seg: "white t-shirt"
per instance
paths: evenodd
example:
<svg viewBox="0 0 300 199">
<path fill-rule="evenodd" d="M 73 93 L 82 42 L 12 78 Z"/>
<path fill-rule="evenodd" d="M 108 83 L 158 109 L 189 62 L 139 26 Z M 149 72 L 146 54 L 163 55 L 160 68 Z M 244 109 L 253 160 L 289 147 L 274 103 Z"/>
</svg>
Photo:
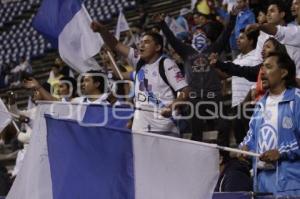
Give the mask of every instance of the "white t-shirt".
<svg viewBox="0 0 300 199">
<path fill-rule="evenodd" d="M 267 151 L 278 148 L 278 114 L 279 116 L 278 109 L 278 105 L 279 103 L 283 98 L 285 91 L 278 95 L 269 95 L 266 101 L 266 104 L 265 109 L 263 115 L 264 119 L 264 123 L 262 125 L 260 129 L 258 140 L 258 153 L 261 154 Z M 270 164 L 266 164 L 265 162 L 260 162 L 259 160 L 258 167 L 261 168 L 272 168 Z"/>
<path fill-rule="evenodd" d="M 101 95 L 101 97 L 100 95 L 98 99 L 94 101 L 90 101 L 87 97 L 83 96 L 74 98 L 73 100 L 72 98 L 72 102 L 77 103 L 83 103 L 98 104 L 109 104 L 108 100 L 107 102 L 108 95 L 109 94 L 105 93 Z"/>
<path fill-rule="evenodd" d="M 244 78 L 233 76 L 232 79 L 232 107 L 239 105 L 244 100 L 248 93 L 251 88 L 251 86 L 255 84 L 254 82 L 251 82 L 247 80 Z M 256 51 L 254 50 L 253 50 L 248 53 L 243 55 L 244 54 L 239 54 L 235 60 L 234 59 L 233 63 L 236 64 L 243 66 L 255 66 L 261 63 L 258 57 L 255 55 Z"/>
<path fill-rule="evenodd" d="M 159 73 L 159 62 L 162 57 L 161 57 L 153 63 L 144 65 L 139 71 L 136 76 L 135 87 L 135 107 L 145 110 L 151 110 L 148 111 L 135 110 L 133 125 L 132 130 L 138 132 L 163 132 L 178 133 L 178 130 L 174 123 L 170 118 L 166 118 L 162 117 L 159 113 L 153 113 L 152 111 L 158 112 L 163 106 L 171 104 L 175 98 L 170 86 L 167 85 L 161 77 Z M 164 62 L 165 74 L 167 78 L 169 83 L 174 90 L 177 91 L 187 86 L 187 82 L 175 62 L 168 58 Z M 128 57 L 129 62 L 131 62 L 132 66 L 136 67 L 140 57 L 137 52 L 131 47 Z"/>
</svg>

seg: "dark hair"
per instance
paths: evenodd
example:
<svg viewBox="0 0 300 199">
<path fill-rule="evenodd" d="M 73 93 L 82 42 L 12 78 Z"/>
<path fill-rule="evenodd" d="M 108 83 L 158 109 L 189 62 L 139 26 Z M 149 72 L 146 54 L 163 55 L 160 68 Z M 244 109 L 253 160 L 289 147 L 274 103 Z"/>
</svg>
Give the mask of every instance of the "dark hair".
<svg viewBox="0 0 300 199">
<path fill-rule="evenodd" d="M 291 15 L 288 8 L 287 3 L 282 0 L 269 0 L 269 6 L 272 5 L 276 5 L 279 11 L 279 12 L 283 12 L 285 13 L 284 20 L 286 22 L 292 21 L 291 20 Z"/>
<path fill-rule="evenodd" d="M 268 8 L 266 5 L 261 5 L 260 9 L 259 7 L 258 13 L 260 12 L 264 12 L 262 13 L 267 14 Z"/>
<path fill-rule="evenodd" d="M 272 5 L 276 5 L 280 13 L 281 12 L 285 12 L 286 14 L 288 13 L 288 9 L 287 8 L 286 3 L 281 0 L 269 0 L 269 6 Z"/>
<path fill-rule="evenodd" d="M 287 51 L 285 45 L 281 44 L 279 41 L 272 37 L 268 38 L 265 42 L 265 43 L 269 41 L 271 41 L 273 44 L 275 48 L 275 51 L 276 53 L 287 54 Z"/>
<path fill-rule="evenodd" d="M 70 84 L 72 85 L 72 89 L 73 88 L 71 97 L 76 97 L 77 95 L 77 83 L 75 79 L 71 77 L 64 77 L 60 78 L 60 82 L 61 81 L 69 82 L 71 84 L 65 83 L 68 89 L 70 89 Z"/>
<path fill-rule="evenodd" d="M 280 53 L 276 52 L 274 53 L 270 53 L 268 57 L 277 57 L 277 61 L 276 62 L 279 68 L 284 69 L 286 69 L 288 73 L 286 77 L 284 78 L 286 87 L 297 87 L 296 76 L 296 67 L 294 62 L 287 53 Z"/>
<path fill-rule="evenodd" d="M 243 29 L 239 32 L 242 33 L 244 33 L 249 40 L 253 41 L 252 46 L 253 49 L 257 48 L 256 47 L 258 38 L 260 33 L 259 30 L 251 31 L 245 31 L 245 29 Z"/>
<path fill-rule="evenodd" d="M 106 86 L 105 88 L 107 81 L 106 75 L 102 72 L 97 70 L 89 70 L 91 71 L 87 71 L 85 75 L 86 76 L 92 75 L 91 77 L 92 77 L 94 83 L 97 82 L 99 82 L 99 85 L 98 90 L 102 93 L 104 93 L 106 90 Z M 93 75 L 94 74 L 101 74 L 100 76 L 96 75 Z"/>
<path fill-rule="evenodd" d="M 143 35 L 145 36 L 149 36 L 152 37 L 152 38 L 156 44 L 161 46 L 161 49 L 159 53 L 162 54 L 164 49 L 164 43 L 163 38 L 160 34 L 153 32 L 147 32 Z"/>
</svg>

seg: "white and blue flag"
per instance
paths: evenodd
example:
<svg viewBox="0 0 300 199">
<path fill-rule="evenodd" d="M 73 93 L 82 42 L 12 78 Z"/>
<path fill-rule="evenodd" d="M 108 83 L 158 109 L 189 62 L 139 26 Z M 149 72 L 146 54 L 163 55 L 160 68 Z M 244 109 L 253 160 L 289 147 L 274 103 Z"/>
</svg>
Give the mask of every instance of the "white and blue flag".
<svg viewBox="0 0 300 199">
<path fill-rule="evenodd" d="M 211 199 L 214 188 L 218 178 L 219 167 L 218 163 L 219 159 L 217 149 L 203 146 L 191 141 L 147 133 L 135 133 L 125 128 L 127 121 L 132 115 L 132 109 L 124 108 L 113 108 L 108 106 L 94 105 L 75 105 L 60 103 L 39 105 L 37 117 L 30 145 L 26 154 L 23 166 L 16 178 L 12 188 L 9 193 L 7 199 L 72 199 L 76 198 L 91 199 L 180 199 L 186 198 L 191 199 Z"/>
<path fill-rule="evenodd" d="M 7 125 L 11 123 L 12 119 L 12 118 L 5 105 L 1 98 L 0 99 L 0 135 L 1 133 L 4 129 L 5 129 Z"/>
<path fill-rule="evenodd" d="M 128 23 L 124 15 L 122 10 L 121 9 L 118 17 L 118 19 L 116 29 L 115 36 L 118 41 L 120 38 L 121 31 L 122 32 L 131 30 L 130 29 Z"/>
<path fill-rule="evenodd" d="M 103 45 L 103 41 L 100 34 L 93 32 L 90 27 L 91 21 L 92 21 L 86 9 L 81 0 L 43 0 L 42 4 L 37 14 L 33 20 L 33 27 L 45 37 L 52 45 L 54 47 L 58 48 L 61 58 L 71 67 L 78 72 L 82 73 L 92 69 L 101 69 L 97 63 L 92 57 L 98 53 Z"/>
</svg>

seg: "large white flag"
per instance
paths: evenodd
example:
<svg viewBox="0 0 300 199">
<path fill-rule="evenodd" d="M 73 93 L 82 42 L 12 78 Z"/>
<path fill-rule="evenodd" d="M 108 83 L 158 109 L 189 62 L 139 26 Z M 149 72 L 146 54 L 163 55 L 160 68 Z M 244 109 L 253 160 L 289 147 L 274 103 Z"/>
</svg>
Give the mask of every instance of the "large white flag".
<svg viewBox="0 0 300 199">
<path fill-rule="evenodd" d="M 137 133 L 132 132 L 125 128 L 127 122 L 124 118 L 127 109 L 122 108 L 113 110 L 109 107 L 99 105 L 93 106 L 57 103 L 39 105 L 32 136 L 23 165 L 6 199 L 68 199 L 79 198 L 96 199 L 100 198 L 107 199 L 111 198 L 138 199 L 211 199 L 218 178 L 219 168 L 219 162 L 218 150 L 195 142 L 153 134 Z M 121 119 L 116 119 L 114 115 L 121 114 Z M 100 126 L 99 121 L 104 123 Z M 102 119 L 108 116 L 107 120 Z"/>
<path fill-rule="evenodd" d="M 0 134 L 6 126 L 10 123 L 12 118 L 5 105 L 1 98 L 0 99 Z"/>
<path fill-rule="evenodd" d="M 130 30 L 128 23 L 122 11 L 120 11 L 117 24 L 116 29 L 115 36 L 118 41 L 120 38 L 121 31 L 122 32 Z"/>
<path fill-rule="evenodd" d="M 43 0 L 42 4 L 36 16 L 33 21 L 34 28 L 40 32 L 53 46 L 58 48 L 61 58 L 71 67 L 78 72 L 82 73 L 92 69 L 100 69 L 100 67 L 93 58 L 100 50 L 104 42 L 99 34 L 92 31 L 90 25 L 92 21 L 83 3 L 79 0 Z"/>
</svg>

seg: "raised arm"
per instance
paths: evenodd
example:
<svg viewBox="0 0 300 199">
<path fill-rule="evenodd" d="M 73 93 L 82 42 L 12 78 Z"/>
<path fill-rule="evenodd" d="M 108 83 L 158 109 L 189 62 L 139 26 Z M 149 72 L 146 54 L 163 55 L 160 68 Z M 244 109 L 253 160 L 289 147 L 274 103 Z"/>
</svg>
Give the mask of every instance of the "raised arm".
<svg viewBox="0 0 300 199">
<path fill-rule="evenodd" d="M 25 88 L 32 89 L 34 89 L 38 91 L 43 99 L 43 100 L 54 101 L 59 101 L 59 99 L 54 97 L 46 90 L 42 87 L 36 79 L 32 78 L 26 80 L 24 80 L 24 84 L 23 84 Z"/>
<path fill-rule="evenodd" d="M 129 52 L 130 48 L 127 46 L 118 41 L 108 30 L 104 25 L 98 22 L 94 21 L 91 24 L 91 29 L 95 32 L 96 32 L 100 33 L 104 41 L 110 48 L 111 49 L 115 51 L 119 54 L 125 57 L 128 57 Z"/>
<path fill-rule="evenodd" d="M 261 64 L 254 66 L 243 66 L 235 64 L 231 62 L 223 62 L 219 61 L 217 55 L 213 53 L 212 53 L 209 58 L 210 62 L 210 65 L 218 69 L 219 69 L 229 75 L 232 76 L 244 77 L 246 79 L 253 82 L 256 82 L 259 72 Z"/>
<path fill-rule="evenodd" d="M 236 15 L 231 14 L 230 16 L 230 20 L 229 22 L 221 34 L 214 43 L 211 44 L 206 51 L 206 52 L 210 52 L 221 53 L 224 49 L 226 45 L 227 42 L 228 44 L 228 41 L 235 26 L 236 16 Z"/>
<path fill-rule="evenodd" d="M 277 27 L 275 25 L 268 23 L 262 24 L 254 23 L 256 24 L 251 24 L 247 26 L 246 31 L 251 31 L 260 30 L 270 35 L 271 35 L 275 36 L 277 32 Z"/>
<path fill-rule="evenodd" d="M 196 52 L 198 52 L 190 45 L 188 45 L 179 40 L 170 29 L 164 20 L 164 19 L 163 15 L 159 15 L 155 16 L 155 21 L 158 22 L 163 32 L 167 39 L 167 40 L 178 55 L 183 58 Z"/>
</svg>

